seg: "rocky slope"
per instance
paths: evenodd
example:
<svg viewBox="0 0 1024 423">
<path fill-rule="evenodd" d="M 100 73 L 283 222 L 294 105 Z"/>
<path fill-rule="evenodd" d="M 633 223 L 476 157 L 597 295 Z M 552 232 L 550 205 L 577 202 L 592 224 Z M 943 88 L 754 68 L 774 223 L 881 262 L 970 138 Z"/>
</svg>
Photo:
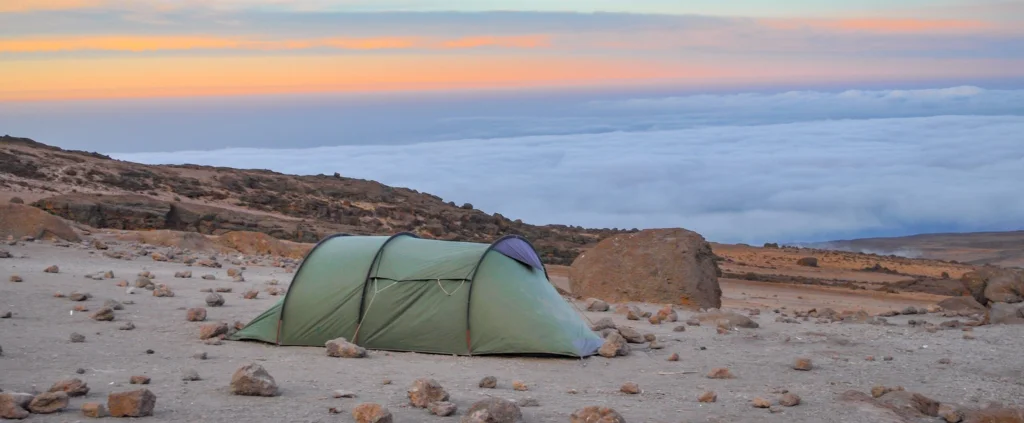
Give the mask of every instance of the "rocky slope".
<svg viewBox="0 0 1024 423">
<path fill-rule="evenodd" d="M 279 239 L 309 243 L 333 233 L 368 234 L 390 234 L 406 231 L 425 237 L 459 241 L 489 242 L 507 234 L 520 234 L 531 240 L 547 263 L 569 265 L 582 249 L 622 231 L 594 229 L 560 225 L 538 226 L 477 210 L 470 204 L 458 205 L 426 193 L 338 175 L 295 176 L 264 170 L 245 170 L 192 165 L 170 166 L 153 166 L 115 160 L 101 154 L 64 150 L 28 139 L 5 136 L 0 138 L 0 202 L 17 197 L 34 206 L 59 216 L 94 227 L 137 230 L 170 229 L 216 235 L 239 230 L 263 232 Z"/>
</svg>

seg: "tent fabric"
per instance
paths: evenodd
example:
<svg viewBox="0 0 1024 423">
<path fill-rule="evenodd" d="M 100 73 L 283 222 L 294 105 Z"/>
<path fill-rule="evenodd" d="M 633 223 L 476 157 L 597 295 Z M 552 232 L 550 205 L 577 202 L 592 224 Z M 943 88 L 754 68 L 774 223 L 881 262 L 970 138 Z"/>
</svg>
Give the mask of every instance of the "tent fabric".
<svg viewBox="0 0 1024 423">
<path fill-rule="evenodd" d="M 491 245 L 423 239 L 404 233 L 390 237 L 376 236 L 336 236 L 324 240 L 311 250 L 296 273 L 287 295 L 230 338 L 236 340 L 255 340 L 282 345 L 323 346 L 326 341 L 341 337 L 369 349 L 465 355 L 496 354 L 542 354 L 583 357 L 595 354 L 602 341 L 548 281 L 543 265 L 530 243 L 519 236 L 505 237 Z"/>
</svg>

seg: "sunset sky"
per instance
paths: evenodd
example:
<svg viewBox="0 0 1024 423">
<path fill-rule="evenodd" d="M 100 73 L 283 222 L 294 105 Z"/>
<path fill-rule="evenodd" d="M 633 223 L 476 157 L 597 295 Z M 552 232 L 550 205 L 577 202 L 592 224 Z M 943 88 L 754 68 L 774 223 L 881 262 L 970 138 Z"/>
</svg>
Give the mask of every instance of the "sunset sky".
<svg viewBox="0 0 1024 423">
<path fill-rule="evenodd" d="M 6 0 L 0 2 L 0 101 L 214 96 L 247 94 L 571 87 L 731 86 L 809 83 L 838 85 L 876 81 L 937 80 L 995 80 L 1024 77 L 1024 0 L 910 0 L 894 1 L 748 0 L 521 0 L 516 2 L 484 0 Z"/>
</svg>

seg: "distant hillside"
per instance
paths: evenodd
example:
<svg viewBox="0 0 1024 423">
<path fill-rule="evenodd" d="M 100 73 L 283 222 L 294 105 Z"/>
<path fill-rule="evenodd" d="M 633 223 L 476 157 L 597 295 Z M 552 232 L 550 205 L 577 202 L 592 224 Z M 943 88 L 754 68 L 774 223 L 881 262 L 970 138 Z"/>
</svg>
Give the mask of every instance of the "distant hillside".
<svg viewBox="0 0 1024 423">
<path fill-rule="evenodd" d="M 1024 230 L 1004 232 L 953 233 L 943 234 L 928 234 L 888 238 L 874 238 L 834 241 L 814 244 L 815 248 L 831 249 L 845 251 L 900 255 L 905 257 L 950 260 L 977 265 L 990 264 L 1006 267 L 1024 267 Z"/>
<path fill-rule="evenodd" d="M 169 229 L 215 234 L 238 230 L 263 232 L 280 239 L 303 242 L 314 242 L 332 233 L 369 234 L 390 234 L 406 231 L 425 237 L 459 241 L 489 242 L 507 234 L 522 234 L 533 242 L 547 263 L 569 265 L 582 249 L 621 231 L 558 225 L 537 226 L 476 210 L 471 204 L 457 205 L 430 194 L 339 175 L 295 176 L 264 170 L 247 170 L 193 165 L 155 166 L 114 160 L 101 154 L 64 150 L 25 138 L 2 136 L 0 140 L 0 202 L 17 197 L 32 205 L 68 219 L 95 227 L 136 230 Z"/>
</svg>

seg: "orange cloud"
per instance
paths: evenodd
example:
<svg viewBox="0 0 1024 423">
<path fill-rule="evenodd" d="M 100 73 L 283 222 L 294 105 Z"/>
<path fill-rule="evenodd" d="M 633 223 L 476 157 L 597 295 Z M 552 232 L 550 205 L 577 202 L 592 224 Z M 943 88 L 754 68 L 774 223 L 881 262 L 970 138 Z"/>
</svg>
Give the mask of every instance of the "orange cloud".
<svg viewBox="0 0 1024 423">
<path fill-rule="evenodd" d="M 945 32 L 974 31 L 996 28 L 993 24 L 978 21 L 960 20 L 930 20 L 908 19 L 768 19 L 759 21 L 763 24 L 774 29 L 791 30 L 808 28 L 847 31 L 894 33 Z"/>
<path fill-rule="evenodd" d="M 524 35 L 520 36 L 482 36 L 461 38 L 452 40 L 438 40 L 419 37 L 328 38 L 285 40 L 264 40 L 240 37 L 172 36 L 105 36 L 12 38 L 0 40 L 0 53 L 58 52 L 75 51 L 127 51 L 131 52 L 218 49 L 270 50 L 299 50 L 315 48 L 333 48 L 351 50 L 427 49 L 467 49 L 485 47 L 517 48 L 524 49 L 550 46 L 549 37 L 545 35 Z"/>
</svg>

